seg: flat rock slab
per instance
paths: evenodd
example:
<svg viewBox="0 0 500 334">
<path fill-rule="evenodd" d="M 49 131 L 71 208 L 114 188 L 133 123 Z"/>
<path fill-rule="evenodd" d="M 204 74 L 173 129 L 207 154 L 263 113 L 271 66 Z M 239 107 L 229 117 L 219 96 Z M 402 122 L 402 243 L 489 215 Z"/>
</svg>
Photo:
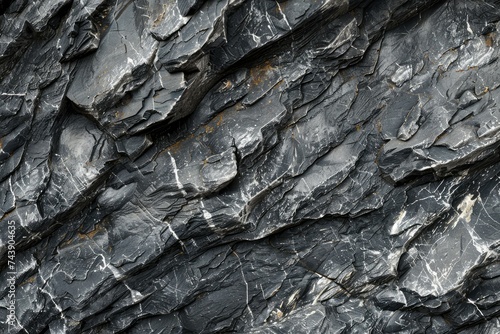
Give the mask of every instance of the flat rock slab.
<svg viewBox="0 0 500 334">
<path fill-rule="evenodd" d="M 499 91 L 500 9 L 498 1 L 395 0 L 373 1 L 345 0 L 181 0 L 171 1 L 47 0 L 0 2 L 0 255 L 0 333 L 14 333 L 398 333 L 500 333 L 500 126 Z"/>
</svg>

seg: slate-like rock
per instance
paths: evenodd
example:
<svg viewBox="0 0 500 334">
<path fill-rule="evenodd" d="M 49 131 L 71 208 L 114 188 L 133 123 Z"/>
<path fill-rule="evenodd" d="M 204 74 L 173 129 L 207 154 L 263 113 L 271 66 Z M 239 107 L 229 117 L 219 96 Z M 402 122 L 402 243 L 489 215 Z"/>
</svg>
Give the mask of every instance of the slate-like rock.
<svg viewBox="0 0 500 334">
<path fill-rule="evenodd" d="M 500 331 L 500 94 L 500 3 L 496 0 L 394 0 L 372 1 L 348 0 L 179 0 L 175 1 L 50 0 L 0 2 L 0 281 L 0 333 L 496 333 Z"/>
</svg>

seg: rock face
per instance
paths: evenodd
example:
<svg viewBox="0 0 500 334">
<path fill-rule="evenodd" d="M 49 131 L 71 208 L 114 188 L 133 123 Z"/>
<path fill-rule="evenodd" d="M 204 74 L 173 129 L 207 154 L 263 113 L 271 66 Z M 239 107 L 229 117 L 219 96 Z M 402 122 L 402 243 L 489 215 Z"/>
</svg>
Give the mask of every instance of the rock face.
<svg viewBox="0 0 500 334">
<path fill-rule="evenodd" d="M 0 333 L 496 333 L 500 331 L 500 4 L 498 0 L 441 1 L 437 0 L 245 0 L 135 0 L 0 1 L 0 282 Z M 15 258 L 9 251 L 9 236 L 15 239 Z M 9 318 L 11 301 L 15 301 L 15 319 Z"/>
</svg>

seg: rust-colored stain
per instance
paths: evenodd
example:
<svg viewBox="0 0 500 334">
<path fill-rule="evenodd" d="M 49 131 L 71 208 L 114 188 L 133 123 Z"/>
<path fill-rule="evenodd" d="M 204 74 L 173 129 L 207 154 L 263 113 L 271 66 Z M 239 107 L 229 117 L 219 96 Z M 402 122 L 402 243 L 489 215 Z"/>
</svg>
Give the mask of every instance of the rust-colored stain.
<svg viewBox="0 0 500 334">
<path fill-rule="evenodd" d="M 210 133 L 214 132 L 214 127 L 213 127 L 209 125 L 205 125 L 205 131 L 206 133 Z"/>
<path fill-rule="evenodd" d="M 489 88 L 487 85 L 479 95 L 481 96 L 489 92 Z"/>
<path fill-rule="evenodd" d="M 21 283 L 20 282 L 20 286 L 26 285 L 27 284 L 31 284 L 35 282 L 36 278 L 36 274 L 31 276 Z"/>
<path fill-rule="evenodd" d="M 163 10 L 161 14 L 153 21 L 153 27 L 157 27 L 163 20 L 165 16 L 167 9 L 167 5 L 163 4 Z"/>
<path fill-rule="evenodd" d="M 180 149 L 182 145 L 182 142 L 184 141 L 179 141 L 175 143 L 169 147 L 168 146 L 168 150 L 172 153 L 177 153 Z"/>
<path fill-rule="evenodd" d="M 189 140 L 194 138 L 195 136 L 194 134 L 190 134 L 188 137 L 178 141 L 168 147 L 162 151 L 161 152 L 167 151 L 167 150 L 172 153 L 178 153 L 182 146 L 185 141 Z"/>
<path fill-rule="evenodd" d="M 101 226 L 97 225 L 93 228 L 95 229 L 85 234 L 78 232 L 77 236 L 81 239 L 87 239 L 85 238 L 91 239 L 98 233 L 104 230 Z"/>
<path fill-rule="evenodd" d="M 381 156 L 383 151 L 384 145 L 382 144 L 377 150 L 376 156 L 374 160 L 374 162 L 378 167 L 379 163 L 380 157 Z"/>
<path fill-rule="evenodd" d="M 228 90 L 232 88 L 233 87 L 233 83 L 230 80 L 226 79 L 222 84 L 219 90 L 219 92 L 223 92 Z"/>
<path fill-rule="evenodd" d="M 377 120 L 376 125 L 377 131 L 380 133 L 382 133 L 383 128 L 382 125 L 381 121 L 379 120 Z"/>
<path fill-rule="evenodd" d="M 281 3 L 277 2 L 276 3 L 275 11 L 277 14 L 281 14 L 285 16 L 284 10 L 287 6 L 288 3 L 286 1 Z"/>
<path fill-rule="evenodd" d="M 234 107 L 236 111 L 240 111 L 246 108 L 245 107 L 241 102 L 238 102 Z"/>
<path fill-rule="evenodd" d="M 222 125 L 223 121 L 223 115 L 221 114 L 220 113 L 217 117 L 217 121 L 216 123 L 217 127 L 220 127 Z"/>
<path fill-rule="evenodd" d="M 494 45 L 494 41 L 493 36 L 494 38 L 494 33 L 490 33 L 485 36 L 485 45 L 488 47 L 492 47 Z"/>
<path fill-rule="evenodd" d="M 261 84 L 264 80 L 267 75 L 268 72 L 273 70 L 275 69 L 272 65 L 270 61 L 268 60 L 262 65 L 257 66 L 251 69 L 250 71 L 250 75 L 252 79 L 251 83 L 255 86 Z"/>
<path fill-rule="evenodd" d="M 63 248 L 70 245 L 74 242 L 74 239 L 71 239 L 67 240 L 60 244 L 60 248 Z"/>
<path fill-rule="evenodd" d="M 463 70 L 465 69 L 461 69 L 455 71 L 457 72 L 465 72 L 471 70 L 477 70 L 478 68 L 478 66 L 468 66 L 467 69 Z"/>
<path fill-rule="evenodd" d="M 275 86 L 276 88 L 279 87 L 284 83 L 286 82 L 282 79 L 281 80 L 277 82 Z"/>
</svg>

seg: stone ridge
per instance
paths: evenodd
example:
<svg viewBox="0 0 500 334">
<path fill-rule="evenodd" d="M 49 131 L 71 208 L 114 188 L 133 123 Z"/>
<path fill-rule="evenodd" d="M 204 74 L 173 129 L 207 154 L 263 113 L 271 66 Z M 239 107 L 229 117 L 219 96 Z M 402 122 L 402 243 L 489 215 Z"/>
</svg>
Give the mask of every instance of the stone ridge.
<svg viewBox="0 0 500 334">
<path fill-rule="evenodd" d="M 500 36 L 500 2 L 496 0 L 309 0 L 88 0 L 0 1 L 0 255 L 0 333 L 451 333 L 500 333 Z M 9 323 L 10 300 L 15 300 L 15 324 Z M 9 242 L 15 239 L 15 257 Z"/>
</svg>

